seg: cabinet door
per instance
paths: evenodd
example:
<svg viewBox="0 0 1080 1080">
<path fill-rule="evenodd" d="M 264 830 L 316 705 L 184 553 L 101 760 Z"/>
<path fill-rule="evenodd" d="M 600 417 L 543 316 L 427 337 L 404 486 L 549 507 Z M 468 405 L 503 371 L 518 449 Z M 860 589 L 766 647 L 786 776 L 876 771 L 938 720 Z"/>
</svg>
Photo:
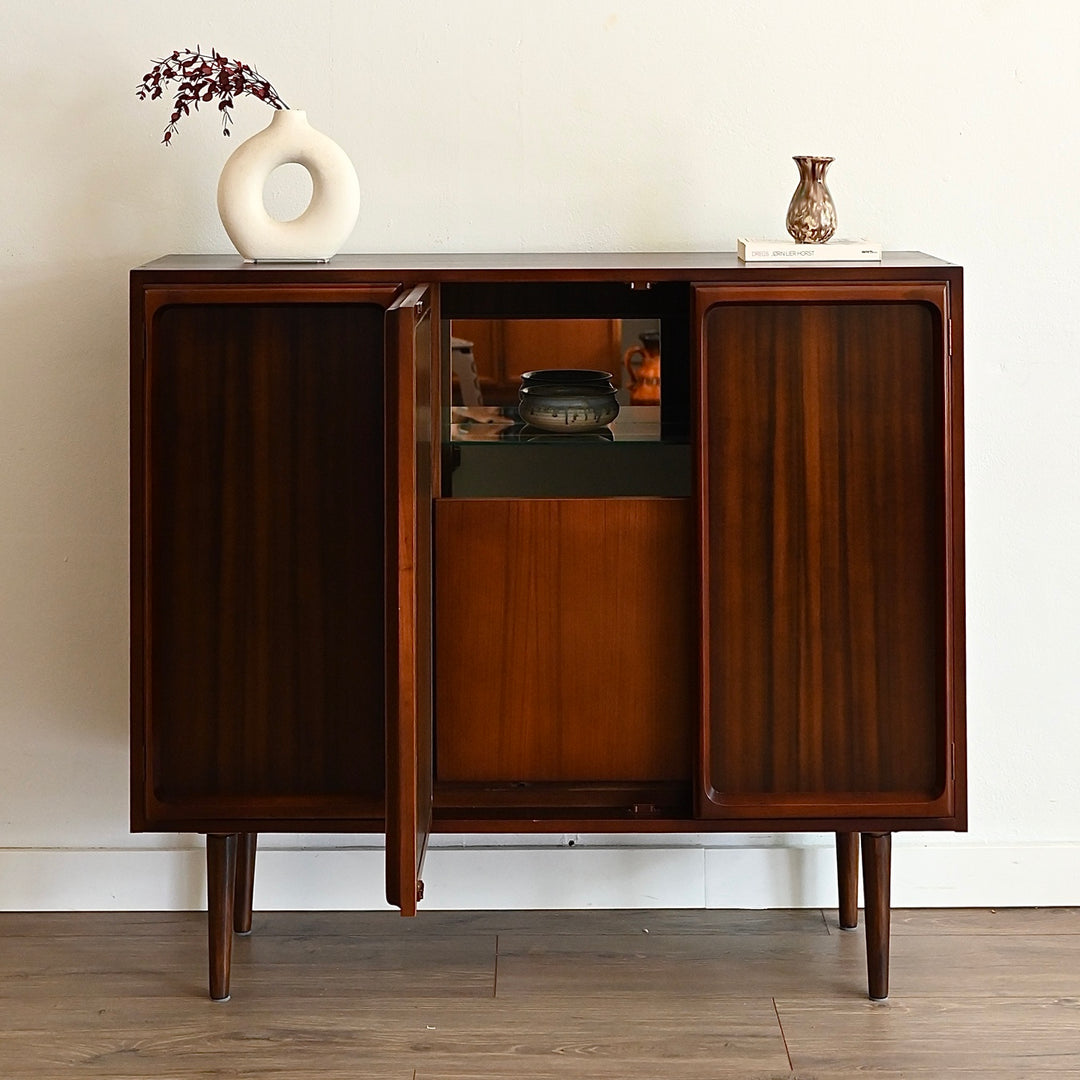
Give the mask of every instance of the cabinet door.
<svg viewBox="0 0 1080 1080">
<path fill-rule="evenodd" d="M 952 354 L 948 284 L 942 283 L 700 287 L 695 294 L 700 337 L 698 491 L 702 562 L 703 692 L 697 811 L 703 817 L 790 819 L 956 818 L 956 746 L 962 724 L 962 479 L 959 357 Z"/>
<path fill-rule="evenodd" d="M 406 915 L 413 915 L 422 893 L 421 871 L 431 820 L 432 789 L 431 552 L 433 492 L 437 490 L 437 457 L 433 440 L 433 417 L 437 415 L 437 380 L 433 379 L 432 353 L 437 344 L 436 290 L 418 286 L 392 306 L 388 314 L 387 447 L 387 615 L 388 619 L 386 861 L 387 899 Z"/>
<path fill-rule="evenodd" d="M 137 828 L 243 829 L 324 827 L 382 820 L 385 793 L 384 678 L 384 318 L 397 287 L 190 285 L 143 289 L 133 294 L 132 442 L 132 820 Z"/>
</svg>

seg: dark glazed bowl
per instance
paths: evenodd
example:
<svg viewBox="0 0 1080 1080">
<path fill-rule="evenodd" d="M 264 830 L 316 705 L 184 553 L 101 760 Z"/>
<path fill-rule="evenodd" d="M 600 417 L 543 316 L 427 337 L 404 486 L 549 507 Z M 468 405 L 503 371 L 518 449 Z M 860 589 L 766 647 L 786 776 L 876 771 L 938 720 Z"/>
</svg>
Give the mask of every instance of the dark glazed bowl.
<svg viewBox="0 0 1080 1080">
<path fill-rule="evenodd" d="M 619 408 L 615 390 L 608 384 L 606 390 L 590 386 L 524 385 L 519 396 L 518 413 L 524 423 L 547 432 L 576 433 L 598 430 L 606 427 L 618 416 Z"/>
<path fill-rule="evenodd" d="M 606 390 L 611 389 L 612 373 L 598 370 L 580 369 L 539 369 L 522 373 L 522 388 L 536 385 L 573 387 Z"/>
</svg>

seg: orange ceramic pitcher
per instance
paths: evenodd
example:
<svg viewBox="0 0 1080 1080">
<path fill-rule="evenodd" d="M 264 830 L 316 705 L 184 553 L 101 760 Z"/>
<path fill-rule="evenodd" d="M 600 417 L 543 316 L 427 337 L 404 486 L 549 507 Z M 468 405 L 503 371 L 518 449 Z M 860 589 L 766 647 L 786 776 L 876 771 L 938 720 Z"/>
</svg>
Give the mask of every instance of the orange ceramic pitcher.
<svg viewBox="0 0 1080 1080">
<path fill-rule="evenodd" d="M 632 347 L 626 351 L 623 362 L 630 376 L 629 395 L 631 405 L 660 405 L 660 334 L 656 331 L 649 331 L 639 335 L 641 343 Z"/>
</svg>

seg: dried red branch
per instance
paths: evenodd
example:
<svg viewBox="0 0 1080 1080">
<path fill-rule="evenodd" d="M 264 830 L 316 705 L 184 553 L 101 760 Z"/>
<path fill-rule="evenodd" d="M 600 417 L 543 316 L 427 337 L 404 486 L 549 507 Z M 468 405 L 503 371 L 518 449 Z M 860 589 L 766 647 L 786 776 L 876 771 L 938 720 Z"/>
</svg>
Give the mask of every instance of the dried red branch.
<svg viewBox="0 0 1080 1080">
<path fill-rule="evenodd" d="M 144 75 L 135 95 L 141 100 L 160 98 L 170 84 L 176 83 L 170 119 L 164 130 L 163 143 L 169 145 L 181 118 L 205 103 L 218 99 L 218 108 L 222 115 L 223 136 L 229 137 L 234 101 L 246 93 L 278 109 L 288 108 L 274 87 L 252 67 L 240 61 L 221 55 L 213 48 L 207 56 L 197 44 L 195 50 L 175 50 L 167 57 L 156 60 L 149 72 Z"/>
</svg>

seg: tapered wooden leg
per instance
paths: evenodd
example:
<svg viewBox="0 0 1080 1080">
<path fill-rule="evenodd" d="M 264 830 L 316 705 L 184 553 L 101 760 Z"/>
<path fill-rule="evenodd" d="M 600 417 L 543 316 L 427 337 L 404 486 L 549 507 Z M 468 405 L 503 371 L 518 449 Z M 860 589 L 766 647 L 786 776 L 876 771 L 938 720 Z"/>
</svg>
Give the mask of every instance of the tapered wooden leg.
<svg viewBox="0 0 1080 1080">
<path fill-rule="evenodd" d="M 236 891 L 234 913 L 234 931 L 245 935 L 251 932 L 252 923 L 253 894 L 257 838 L 257 833 L 240 833 L 237 840 L 236 867 Z"/>
<path fill-rule="evenodd" d="M 891 853 L 891 833 L 863 833 L 861 838 L 863 865 L 867 960 L 869 996 L 872 1000 L 885 1000 L 889 994 L 890 897 Z"/>
<path fill-rule="evenodd" d="M 836 832 L 836 854 L 837 862 L 839 909 L 839 925 L 841 929 L 854 930 L 858 923 L 858 852 L 859 834 L 850 832 Z"/>
<path fill-rule="evenodd" d="M 209 990 L 211 999 L 218 1001 L 229 1000 L 232 938 L 236 887 L 236 856 L 237 834 L 207 834 L 208 941 L 209 947 Z"/>
</svg>

